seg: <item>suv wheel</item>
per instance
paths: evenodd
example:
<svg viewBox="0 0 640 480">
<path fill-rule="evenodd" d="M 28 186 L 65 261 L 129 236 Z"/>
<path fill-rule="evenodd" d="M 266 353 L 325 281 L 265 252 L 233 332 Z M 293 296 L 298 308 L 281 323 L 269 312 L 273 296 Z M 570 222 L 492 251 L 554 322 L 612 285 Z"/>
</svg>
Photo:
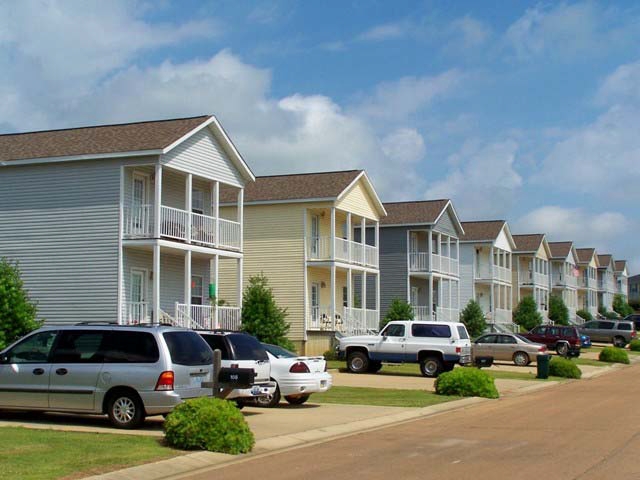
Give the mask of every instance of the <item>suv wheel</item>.
<svg viewBox="0 0 640 480">
<path fill-rule="evenodd" d="M 309 398 L 311 394 L 305 394 L 307 395 L 291 396 L 285 396 L 285 399 L 289 404 L 294 405 L 301 405 L 305 403 Z"/>
<path fill-rule="evenodd" d="M 556 353 L 561 356 L 564 357 L 568 356 L 569 347 L 567 343 L 563 342 L 559 342 L 556 346 Z"/>
<path fill-rule="evenodd" d="M 370 373 L 377 373 L 382 367 L 382 362 L 380 361 L 373 361 L 369 360 L 369 366 L 367 371 Z"/>
<path fill-rule="evenodd" d="M 520 366 L 527 366 L 530 362 L 529 355 L 525 352 L 516 352 L 513 357 L 513 361 L 515 365 Z"/>
<path fill-rule="evenodd" d="M 430 377 L 437 377 L 443 370 L 444 366 L 442 361 L 438 357 L 432 356 L 424 357 L 420 362 L 420 369 L 423 376 Z"/>
<path fill-rule="evenodd" d="M 359 351 L 354 351 L 356 352 L 352 352 L 348 355 L 347 364 L 348 370 L 353 373 L 357 373 L 358 374 L 367 372 L 369 368 L 369 359 L 367 355 L 363 352 Z"/>
<path fill-rule="evenodd" d="M 117 392 L 110 397 L 108 404 L 108 414 L 110 422 L 117 428 L 126 429 L 132 429 L 136 428 L 142 424 L 145 417 L 144 408 L 140 399 L 136 393 L 125 391 L 123 392 Z"/>
<path fill-rule="evenodd" d="M 625 347 L 627 342 L 626 341 L 624 337 L 620 336 L 616 336 L 613 340 L 613 345 L 616 347 L 623 348 Z"/>
<path fill-rule="evenodd" d="M 269 396 L 257 397 L 255 400 L 257 406 L 265 408 L 272 408 L 277 406 L 280 402 L 281 396 L 280 391 L 278 386 L 273 395 Z"/>
</svg>

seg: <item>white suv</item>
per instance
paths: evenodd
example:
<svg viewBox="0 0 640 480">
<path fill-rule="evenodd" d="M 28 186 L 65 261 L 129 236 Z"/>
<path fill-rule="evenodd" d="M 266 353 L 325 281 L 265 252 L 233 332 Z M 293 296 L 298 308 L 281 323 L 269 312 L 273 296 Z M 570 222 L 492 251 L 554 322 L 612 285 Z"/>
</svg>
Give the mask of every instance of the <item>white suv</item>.
<svg viewBox="0 0 640 480">
<path fill-rule="evenodd" d="M 354 373 L 374 373 L 380 370 L 383 362 L 394 363 L 419 363 L 422 374 L 428 377 L 437 377 L 441 372 L 452 370 L 456 364 L 471 363 L 471 343 L 466 328 L 462 323 L 454 322 L 392 321 L 377 335 L 354 336 L 339 338 L 338 355 L 342 358 L 346 358 L 347 368 Z"/>
</svg>

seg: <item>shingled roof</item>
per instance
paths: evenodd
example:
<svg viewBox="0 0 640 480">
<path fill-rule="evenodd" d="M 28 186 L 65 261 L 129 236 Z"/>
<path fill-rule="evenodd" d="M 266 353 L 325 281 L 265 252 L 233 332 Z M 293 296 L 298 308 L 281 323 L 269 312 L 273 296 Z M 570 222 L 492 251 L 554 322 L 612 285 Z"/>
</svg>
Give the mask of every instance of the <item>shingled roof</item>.
<svg viewBox="0 0 640 480">
<path fill-rule="evenodd" d="M 626 267 L 626 260 L 617 260 L 614 262 L 615 266 L 615 270 L 616 272 L 620 272 L 624 270 Z"/>
<path fill-rule="evenodd" d="M 578 248 L 580 249 L 576 249 L 576 255 L 577 253 L 579 263 L 589 263 L 594 255 L 595 253 L 595 249 L 593 248 Z"/>
<path fill-rule="evenodd" d="M 446 198 L 437 200 L 400 202 L 385 203 L 384 206 L 387 212 L 387 217 L 381 220 L 380 225 L 398 225 L 421 224 L 431 224 L 435 222 L 441 214 L 449 202 Z"/>
<path fill-rule="evenodd" d="M 566 242 L 549 242 L 549 246 L 551 253 L 551 258 L 566 258 L 569 254 L 574 242 L 568 241 Z"/>
<path fill-rule="evenodd" d="M 489 221 L 475 221 L 461 222 L 465 233 L 460 239 L 462 241 L 493 241 L 499 234 L 505 224 L 505 220 L 493 220 Z"/>
<path fill-rule="evenodd" d="M 522 234 L 520 235 L 513 235 L 513 238 L 516 245 L 514 252 L 536 252 L 539 248 L 544 238 L 544 234 Z"/>
<path fill-rule="evenodd" d="M 597 254 L 599 264 L 601 268 L 605 268 L 611 263 L 612 259 L 612 255 L 610 254 L 599 254 L 598 256 Z"/>
<path fill-rule="evenodd" d="M 0 135 L 0 162 L 8 162 L 19 160 L 86 155 L 113 154 L 117 153 L 161 150 L 169 146 L 211 118 L 211 115 L 196 117 L 96 126 Z"/>
</svg>

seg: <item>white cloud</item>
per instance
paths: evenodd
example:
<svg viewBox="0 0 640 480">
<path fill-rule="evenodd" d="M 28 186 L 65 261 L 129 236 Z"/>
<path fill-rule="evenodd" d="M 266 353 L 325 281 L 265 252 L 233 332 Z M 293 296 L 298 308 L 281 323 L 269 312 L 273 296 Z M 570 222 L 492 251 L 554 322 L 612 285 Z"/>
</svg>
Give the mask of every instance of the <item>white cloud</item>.
<svg viewBox="0 0 640 480">
<path fill-rule="evenodd" d="M 360 34 L 356 39 L 363 41 L 381 41 L 400 38 L 409 34 L 409 23 L 405 21 L 400 22 L 396 22 L 379 25 L 373 27 Z"/>
<path fill-rule="evenodd" d="M 424 138 L 415 129 L 405 128 L 399 128 L 382 139 L 381 146 L 382 150 L 387 157 L 394 160 L 400 164 L 409 164 L 416 163 L 425 157 L 425 147 Z"/>
<path fill-rule="evenodd" d="M 463 218 L 475 219 L 490 218 L 497 216 L 503 216 L 508 212 L 516 192 L 522 184 L 522 178 L 514 168 L 518 144 L 511 139 L 486 145 L 479 145 L 474 142 L 469 142 L 456 154 L 449 159 L 452 168 L 446 177 L 442 180 L 434 182 L 426 191 L 426 198 L 451 198 Z"/>
<path fill-rule="evenodd" d="M 640 61 L 637 62 L 619 66 L 615 71 L 604 80 L 596 96 L 596 101 L 600 104 L 608 105 L 622 103 L 632 102 L 640 104 Z"/>
<path fill-rule="evenodd" d="M 468 15 L 463 17 L 456 19 L 449 24 L 448 32 L 450 36 L 450 46 L 462 51 L 478 47 L 486 43 L 491 35 L 491 31 L 489 27 L 482 22 Z"/>
</svg>

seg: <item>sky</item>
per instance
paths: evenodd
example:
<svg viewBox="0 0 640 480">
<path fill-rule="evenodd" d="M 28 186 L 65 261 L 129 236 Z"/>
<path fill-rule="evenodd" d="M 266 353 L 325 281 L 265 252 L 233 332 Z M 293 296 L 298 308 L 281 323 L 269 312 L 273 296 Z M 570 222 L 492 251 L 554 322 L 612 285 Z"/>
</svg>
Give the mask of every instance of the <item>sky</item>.
<svg viewBox="0 0 640 480">
<path fill-rule="evenodd" d="M 216 114 L 254 172 L 259 175 L 365 168 L 383 201 L 451 198 L 462 220 L 507 219 L 514 233 L 546 233 L 550 241 L 574 240 L 577 247 L 590 247 L 629 261 L 631 274 L 640 273 L 640 212 L 640 4 L 633 2 L 376 1 L 352 0 L 313 2 L 182 1 L 0 0 L 0 133 L 4 133 L 210 114 Z"/>
</svg>

